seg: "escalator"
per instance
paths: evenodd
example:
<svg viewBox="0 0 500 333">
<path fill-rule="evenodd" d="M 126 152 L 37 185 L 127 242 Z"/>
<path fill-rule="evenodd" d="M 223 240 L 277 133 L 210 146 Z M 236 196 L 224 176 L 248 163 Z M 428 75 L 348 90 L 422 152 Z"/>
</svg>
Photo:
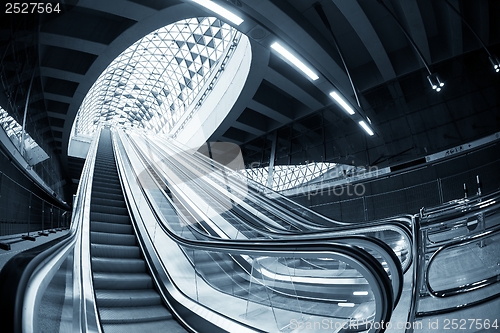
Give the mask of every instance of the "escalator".
<svg viewBox="0 0 500 333">
<path fill-rule="evenodd" d="M 187 150 L 182 150 L 173 142 L 161 144 L 153 139 L 147 140 L 137 135 L 130 135 L 131 142 L 135 145 L 138 152 L 147 160 L 154 156 L 161 158 L 154 161 L 154 167 L 167 188 L 172 184 L 171 191 L 175 191 L 178 198 L 176 202 L 182 201 L 183 196 L 192 201 L 192 197 L 198 197 L 202 205 L 206 203 L 215 209 L 220 218 L 224 219 L 226 235 L 237 234 L 238 238 L 242 235 L 249 239 L 263 238 L 280 238 L 284 239 L 302 237 L 320 237 L 327 238 L 339 236 L 358 235 L 364 235 L 381 239 L 391 247 L 399 258 L 405 272 L 411 264 L 411 238 L 408 226 L 408 217 L 398 217 L 358 224 L 348 223 L 337 223 L 286 199 L 275 192 L 274 196 L 286 202 L 285 206 L 278 205 L 279 201 L 272 200 L 258 191 L 249 180 L 241 182 L 229 176 L 232 171 L 214 161 L 208 160 L 204 155 Z M 183 194 L 181 189 L 176 185 L 180 183 L 188 184 L 194 191 L 195 196 Z M 300 214 L 294 213 L 298 208 L 302 209 Z M 322 228 L 317 222 L 322 220 Z M 332 227 L 325 227 L 329 222 Z"/>
<path fill-rule="evenodd" d="M 109 131 L 104 130 L 99 143 L 95 165 L 91 198 L 90 218 L 91 222 L 91 258 L 95 295 L 101 324 L 105 332 L 157 332 L 166 330 L 173 333 L 186 331 L 172 316 L 165 306 L 159 294 L 155 288 L 152 277 L 149 273 L 135 234 L 124 199 L 114 158 L 111 141 L 111 135 Z"/>
<path fill-rule="evenodd" d="M 200 233 L 181 218 L 186 212 L 177 210 L 171 203 L 158 206 L 156 197 L 162 198 L 163 186 L 153 187 L 154 175 L 142 183 L 141 174 L 145 169 L 140 160 L 113 132 L 104 129 L 91 146 L 74 206 L 71 234 L 65 241 L 51 247 L 48 252 L 34 253 L 35 262 L 24 265 L 29 269 L 21 268 L 19 264 L 11 265 L 16 272 L 23 271 L 22 276 L 13 278 L 7 273 L 0 276 L 12 296 L 7 304 L 1 289 L 2 307 L 16 308 L 13 312 L 5 312 L 15 328 L 6 332 L 74 331 L 93 332 L 258 332 L 280 332 L 293 330 L 294 324 L 311 325 L 323 320 L 340 325 L 361 325 L 356 331 L 363 331 L 370 322 L 388 322 L 398 298 L 382 265 L 366 251 L 341 238 L 328 240 L 300 239 L 274 240 L 223 239 Z M 56 327 L 41 331 L 37 320 L 47 288 L 54 276 L 63 296 L 54 322 Z M 376 244 L 373 240 L 353 237 L 352 241 Z M 400 285 L 402 276 L 400 270 L 395 281 Z M 60 268 L 68 271 L 63 275 L 56 273 Z M 20 284 L 15 288 L 9 286 L 18 280 Z M 334 280 L 345 281 L 341 288 Z M 389 258 L 395 268 L 397 258 Z M 381 331 L 374 328 L 369 333 Z M 162 200 L 170 200 L 168 194 Z M 386 246 L 383 251 L 392 252 Z"/>
</svg>

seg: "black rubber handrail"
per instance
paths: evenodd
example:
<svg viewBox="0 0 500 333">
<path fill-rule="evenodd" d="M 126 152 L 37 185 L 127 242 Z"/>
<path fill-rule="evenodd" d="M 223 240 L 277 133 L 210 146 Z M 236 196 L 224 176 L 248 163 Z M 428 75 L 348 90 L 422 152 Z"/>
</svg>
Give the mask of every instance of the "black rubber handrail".
<svg viewBox="0 0 500 333">
<path fill-rule="evenodd" d="M 19 253 L 10 259 L 5 265 L 0 272 L 0 320 L 2 332 L 9 332 L 18 333 L 22 332 L 22 319 L 24 300 L 24 294 L 30 278 L 34 272 L 43 261 L 51 255 L 72 241 L 75 236 L 75 233 L 69 233 L 50 241 Z"/>
</svg>

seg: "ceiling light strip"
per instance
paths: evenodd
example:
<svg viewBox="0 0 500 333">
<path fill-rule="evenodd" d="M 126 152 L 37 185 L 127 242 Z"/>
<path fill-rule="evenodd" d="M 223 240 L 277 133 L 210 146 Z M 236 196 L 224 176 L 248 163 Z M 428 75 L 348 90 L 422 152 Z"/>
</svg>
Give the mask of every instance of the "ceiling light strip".
<svg viewBox="0 0 500 333">
<path fill-rule="evenodd" d="M 359 121 L 359 125 L 371 136 L 375 135 L 374 134 L 374 133 L 371 128 L 367 125 L 365 121 Z"/>
<path fill-rule="evenodd" d="M 223 7 L 211 1 L 207 0 L 194 0 L 192 1 L 204 7 L 225 18 L 236 25 L 240 25 L 244 20 L 240 17 Z"/>
<path fill-rule="evenodd" d="M 355 112 L 347 103 L 337 92 L 334 91 L 330 93 L 330 96 L 345 110 L 348 114 L 353 115 L 355 114 Z"/>
<path fill-rule="evenodd" d="M 289 61 L 307 76 L 311 79 L 316 81 L 319 77 L 314 71 L 296 57 L 289 51 L 282 46 L 282 45 L 277 42 L 276 42 L 271 45 L 271 48 L 278 52 L 281 55 Z"/>
</svg>

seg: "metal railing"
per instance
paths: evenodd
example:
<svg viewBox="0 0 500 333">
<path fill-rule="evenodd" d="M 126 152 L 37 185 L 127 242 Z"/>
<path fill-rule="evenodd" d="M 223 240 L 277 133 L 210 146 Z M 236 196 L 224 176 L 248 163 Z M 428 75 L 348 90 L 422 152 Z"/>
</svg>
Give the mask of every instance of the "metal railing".
<svg viewBox="0 0 500 333">
<path fill-rule="evenodd" d="M 430 207 L 449 202 L 464 195 L 464 183 L 467 190 L 475 188 L 477 175 L 481 178 L 483 194 L 492 192 L 500 188 L 500 159 L 452 176 L 439 178 L 435 180 L 382 193 L 369 195 L 357 195 L 354 191 L 354 184 L 345 184 L 350 188 L 327 188 L 317 191 L 313 191 L 302 196 L 292 197 L 293 200 L 324 215 L 336 220 L 361 222 L 390 217 L 400 214 L 417 214 L 422 207 Z M 348 196 L 348 189 L 352 195 L 348 199 L 338 200 L 341 195 Z M 358 187 L 357 192 L 363 192 Z M 381 177 L 376 180 L 382 180 L 385 178 Z"/>
<path fill-rule="evenodd" d="M 414 323 L 427 317 L 462 311 L 500 297 L 500 270 L 497 262 L 500 251 L 499 243 L 500 239 L 500 190 L 483 197 L 478 176 L 476 177 L 478 188 L 476 195 L 449 202 L 439 206 L 424 208 L 413 219 L 413 231 L 414 261 L 411 302 L 408 318 L 408 323 Z M 477 258 L 476 263 L 464 255 Z M 405 332 L 412 333 L 415 325 Z"/>
<path fill-rule="evenodd" d="M 71 212 L 55 205 L 43 199 L 2 172 L 0 172 L 0 205 L 1 209 L 0 220 L 0 248 L 10 250 L 10 244 L 21 239 L 34 241 L 35 237 L 47 235 L 68 228 L 71 220 Z"/>
</svg>

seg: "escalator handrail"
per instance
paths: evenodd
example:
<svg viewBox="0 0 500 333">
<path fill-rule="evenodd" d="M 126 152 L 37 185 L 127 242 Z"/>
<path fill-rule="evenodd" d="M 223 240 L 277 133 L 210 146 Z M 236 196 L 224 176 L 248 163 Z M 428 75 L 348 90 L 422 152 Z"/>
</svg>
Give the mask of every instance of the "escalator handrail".
<svg viewBox="0 0 500 333">
<path fill-rule="evenodd" d="M 427 228 L 440 223 L 447 225 L 453 224 L 450 220 L 472 215 L 485 208 L 500 202 L 500 189 L 484 196 L 478 196 L 471 200 L 465 200 L 459 204 L 444 207 L 447 209 L 437 210 L 431 213 L 426 213 L 424 208 L 420 215 L 422 228 Z"/>
<path fill-rule="evenodd" d="M 154 210 L 150 210 L 155 217 L 164 232 L 179 245 L 199 250 L 220 252 L 229 254 L 246 255 L 252 255 L 293 257 L 298 255 L 304 257 L 317 257 L 319 254 L 321 257 L 342 258 L 353 266 L 366 272 L 372 279 L 371 283 L 375 283 L 375 289 L 379 295 L 377 299 L 380 303 L 378 307 L 382 312 L 380 320 L 386 321 L 390 319 L 394 300 L 392 290 L 391 282 L 381 264 L 372 256 L 365 251 L 357 247 L 343 243 L 339 243 L 331 241 L 326 241 L 319 243 L 313 243 L 309 240 L 288 240 L 284 241 L 268 240 L 251 241 L 239 240 L 225 240 L 217 239 L 213 241 L 203 241 L 187 239 L 176 234 L 166 223 L 162 222 L 162 217 Z M 140 182 L 134 181 L 140 188 L 144 196 L 144 189 Z M 119 173 L 126 173 L 122 170 L 124 166 L 119 162 Z M 134 198 L 130 198 L 126 191 L 128 200 L 134 200 Z M 130 182 L 127 182 L 126 186 L 130 186 Z"/>
<path fill-rule="evenodd" d="M 22 332 L 23 324 L 23 312 L 25 293 L 30 279 L 39 266 L 44 261 L 66 244 L 71 242 L 74 237 L 73 233 L 68 233 L 48 242 L 22 252 L 11 258 L 4 266 L 0 272 L 0 299 L 2 300 L 0 306 L 0 316 L 2 324 L 2 331 L 9 332 Z"/>
<path fill-rule="evenodd" d="M 403 235 L 408 242 L 408 250 L 412 252 L 411 235 L 411 215 L 399 215 L 394 217 L 381 219 L 369 222 L 361 222 L 356 224 L 348 223 L 341 227 L 332 228 L 324 226 L 318 231 L 326 231 L 329 229 L 333 231 L 345 231 L 347 233 L 357 232 L 362 233 L 369 232 L 375 226 L 382 228 L 387 227 L 390 229 Z M 334 222 L 337 222 L 314 211 L 306 207 L 300 206 L 300 208 L 320 218 Z M 295 206 L 299 205 L 286 197 L 276 192 L 276 195 L 278 195 L 288 202 Z M 404 270 L 405 272 L 410 267 L 412 255 L 409 253 L 408 260 L 405 265 Z M 214 162 L 223 170 L 229 169 L 227 167 L 213 160 L 210 160 L 211 163 Z M 196 152 L 194 155 L 204 159 L 208 158 L 202 154 Z M 281 213 L 285 215 L 290 215 L 289 211 L 282 211 Z M 302 219 L 302 217 L 295 214 L 292 215 L 296 218 Z M 311 225 L 312 229 L 317 229 L 316 225 Z M 306 224 L 310 222 L 306 220 L 301 223 Z"/>
<path fill-rule="evenodd" d="M 320 231 L 316 230 L 303 232 L 301 234 L 285 232 L 281 230 L 275 231 L 271 229 L 264 230 L 260 229 L 256 230 L 270 238 L 280 237 L 285 239 L 291 237 L 313 237 L 330 238 L 336 236 L 350 236 L 356 234 L 360 234 L 368 232 L 373 232 L 395 228 L 395 226 L 390 224 L 385 225 L 369 226 L 359 227 L 359 229 L 353 230 L 352 228 L 345 230 L 334 230 L 328 229 Z M 411 247 L 408 248 L 409 254 L 405 257 L 407 258 L 404 263 L 403 272 L 405 272 L 410 266 L 412 258 L 411 251 Z M 148 163 L 145 155 L 136 145 L 135 140 L 130 140 L 131 144 L 136 148 L 136 152 L 142 159 L 144 163 Z M 394 252 L 391 248 L 391 258 L 388 258 L 386 251 L 379 248 L 379 253 L 385 258 L 387 262 L 392 262 Z M 395 295 L 399 295 L 395 299 L 399 299 L 402 286 L 395 285 L 394 287 Z M 149 167 L 145 169 L 153 168 L 158 174 L 157 165 L 149 163 Z M 407 239 L 411 239 L 409 232 L 405 234 Z M 165 184 L 168 186 L 168 180 L 164 179 Z M 395 232 L 399 232 L 400 226 L 396 229 Z M 412 241 L 408 241 L 410 247 Z M 397 260 L 398 264 L 400 262 L 398 258 Z M 249 224 L 246 225 L 253 227 Z M 167 157 L 164 154 L 163 157 Z M 180 169 L 179 172 L 183 172 Z M 397 272 L 400 270 L 394 270 Z"/>
<path fill-rule="evenodd" d="M 46 243 L 20 253 L 10 259 L 0 272 L 0 296 L 2 300 L 0 308 L 0 316 L 2 316 L 2 331 L 9 332 L 34 332 L 37 327 L 38 305 L 51 278 L 59 267 L 56 263 L 67 256 L 74 247 L 81 233 L 82 220 L 82 210 L 85 202 L 84 197 L 89 190 L 88 185 L 89 174 L 93 169 L 96 144 L 93 143 L 89 149 L 88 157 L 82 170 L 82 174 L 77 193 L 74 197 L 72 219 L 70 229 L 68 233 Z M 78 329 L 85 332 L 92 328 L 91 321 L 86 319 L 83 323 L 80 315 L 78 319 Z M 80 293 L 73 291 L 73 306 L 80 306 L 84 301 L 79 301 Z M 73 274 L 73 287 L 80 285 L 80 278 Z"/>
<path fill-rule="evenodd" d="M 365 223 L 369 225 L 378 224 L 393 223 L 399 226 L 404 226 L 410 235 L 411 232 L 411 222 L 412 214 L 403 214 L 397 215 L 393 217 L 385 218 L 364 222 L 358 222 L 340 221 L 334 220 L 319 213 L 307 207 L 302 207 L 309 213 L 314 215 L 319 218 L 330 222 L 334 224 L 340 224 L 348 227 L 354 223 L 354 226 L 358 226 Z M 280 197 L 280 199 L 285 201 L 291 206 L 297 206 L 298 204 L 292 200 L 278 192 L 264 186 L 265 185 L 260 184 L 249 178 L 246 179 L 250 182 L 256 185 L 254 186 L 265 189 L 265 191 L 273 193 L 273 197 L 274 196 Z M 209 159 L 209 162 L 215 165 L 219 168 L 228 171 L 228 170 L 233 171 L 226 166 L 213 159 L 210 159 L 206 156 L 196 151 L 193 155 L 197 158 L 203 160 Z M 177 147 L 181 144 L 178 142 L 173 140 L 168 143 L 177 148 L 182 149 L 181 147 Z"/>
<path fill-rule="evenodd" d="M 399 302 L 403 287 L 401 282 L 403 274 L 399 260 L 391 247 L 384 242 L 371 236 L 372 242 L 354 240 L 352 230 L 340 232 L 335 231 L 331 232 L 322 231 L 324 232 L 313 231 L 300 234 L 281 232 L 271 232 L 258 230 L 263 234 L 269 237 L 269 239 L 290 239 L 294 238 L 309 239 L 310 241 L 319 240 L 330 240 L 334 239 L 349 244 L 359 245 L 363 244 L 362 248 L 372 250 L 381 256 L 388 266 L 390 274 L 394 274 L 392 281 L 395 304 Z M 130 140 L 130 136 L 127 136 L 129 144 L 135 149 L 135 153 L 144 165 L 144 169 L 149 171 L 153 170 L 158 176 L 157 164 L 151 164 L 143 152 L 139 148 L 134 140 Z M 369 228 L 361 228 L 358 234 L 362 231 L 368 230 L 372 232 L 376 231 L 380 228 L 388 228 L 386 227 L 377 226 Z M 163 180 L 164 184 L 157 184 L 155 178 L 157 177 L 152 177 L 154 182 L 159 188 L 166 184 L 172 191 L 167 179 Z M 208 224 L 204 229 L 211 235 L 217 235 L 217 231 L 212 230 Z M 411 251 L 407 257 L 406 263 L 411 262 Z M 206 220 L 208 216 L 202 216 L 201 219 Z M 220 237 L 212 237 L 212 240 L 220 239 Z M 171 207 L 175 206 L 171 201 L 170 203 Z M 363 236 L 358 239 L 367 238 Z M 168 196 L 167 200 L 171 200 Z"/>
</svg>

